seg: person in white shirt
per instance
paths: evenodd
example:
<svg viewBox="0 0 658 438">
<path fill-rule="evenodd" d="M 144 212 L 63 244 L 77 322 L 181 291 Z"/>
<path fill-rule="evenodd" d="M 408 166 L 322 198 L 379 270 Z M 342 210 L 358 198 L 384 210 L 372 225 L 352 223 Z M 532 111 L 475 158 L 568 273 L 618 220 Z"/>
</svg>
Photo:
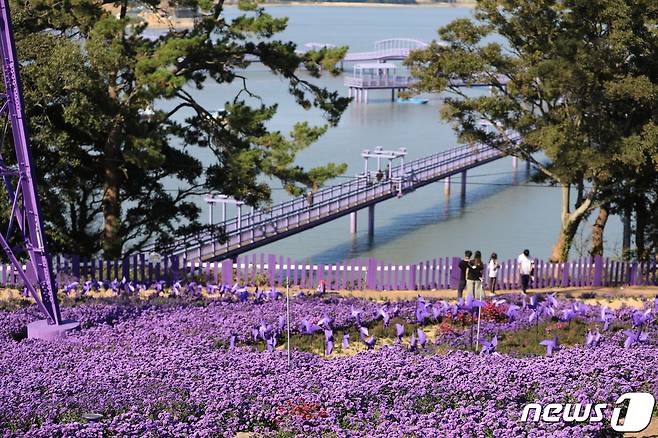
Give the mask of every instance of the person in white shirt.
<svg viewBox="0 0 658 438">
<path fill-rule="evenodd" d="M 497 277 L 500 266 L 497 260 L 497 255 L 495 252 L 491 254 L 490 260 L 488 264 L 488 274 L 491 293 L 495 294 L 497 282 Z"/>
<path fill-rule="evenodd" d="M 517 260 L 519 272 L 520 273 L 522 289 L 523 294 L 526 294 L 529 286 L 531 277 L 534 273 L 534 261 L 530 259 L 530 253 L 528 249 L 525 249 L 522 254 L 519 255 Z"/>
</svg>

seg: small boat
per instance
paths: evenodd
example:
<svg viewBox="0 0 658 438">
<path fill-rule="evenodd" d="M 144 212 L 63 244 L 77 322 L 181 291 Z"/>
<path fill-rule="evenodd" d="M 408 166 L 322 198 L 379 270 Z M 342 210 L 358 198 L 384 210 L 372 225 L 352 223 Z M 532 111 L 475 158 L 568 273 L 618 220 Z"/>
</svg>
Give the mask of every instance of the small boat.
<svg viewBox="0 0 658 438">
<path fill-rule="evenodd" d="M 429 101 L 429 99 L 419 98 L 412 98 L 406 99 L 398 98 L 397 101 L 399 103 L 419 104 L 427 104 Z"/>
</svg>

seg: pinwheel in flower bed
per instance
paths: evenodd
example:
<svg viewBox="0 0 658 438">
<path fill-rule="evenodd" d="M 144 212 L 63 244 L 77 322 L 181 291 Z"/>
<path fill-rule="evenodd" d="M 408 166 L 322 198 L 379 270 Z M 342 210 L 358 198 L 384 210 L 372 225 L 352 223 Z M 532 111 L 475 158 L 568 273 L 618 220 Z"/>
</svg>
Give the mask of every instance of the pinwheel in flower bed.
<svg viewBox="0 0 658 438">
<path fill-rule="evenodd" d="M 396 323 L 396 336 L 397 340 L 396 343 L 399 344 L 400 344 L 404 335 L 404 327 L 402 324 Z"/>
<path fill-rule="evenodd" d="M 498 344 L 497 335 L 494 335 L 494 336 L 490 342 L 485 340 L 486 339 L 480 339 L 480 343 L 482 344 L 482 348 L 480 352 L 480 354 L 493 354 L 495 351 L 497 344 Z"/>
<path fill-rule="evenodd" d="M 591 330 L 589 330 L 586 336 L 585 345 L 588 347 L 594 347 L 598 346 L 601 340 L 601 336 L 599 332 L 598 327 L 594 333 L 593 334 Z"/>
<path fill-rule="evenodd" d="M 649 333 L 645 331 L 639 331 L 624 330 L 622 334 L 626 335 L 626 339 L 624 342 L 624 349 L 628 349 L 636 344 L 640 344 L 645 343 L 648 339 Z"/>
<path fill-rule="evenodd" d="M 557 335 L 554 335 L 552 339 L 548 340 L 541 341 L 540 344 L 546 347 L 546 356 L 552 356 L 553 352 L 558 350 L 559 346 L 558 339 Z"/>
<path fill-rule="evenodd" d="M 600 312 L 600 321 L 604 323 L 603 331 L 607 331 L 609 329 L 609 325 L 612 320 L 613 318 L 614 320 L 614 312 L 608 309 L 607 306 L 602 306 Z"/>
<path fill-rule="evenodd" d="M 324 331 L 325 339 L 325 356 L 330 356 L 333 351 L 333 345 L 334 339 L 333 334 L 333 330 L 329 329 L 325 329 Z"/>
</svg>

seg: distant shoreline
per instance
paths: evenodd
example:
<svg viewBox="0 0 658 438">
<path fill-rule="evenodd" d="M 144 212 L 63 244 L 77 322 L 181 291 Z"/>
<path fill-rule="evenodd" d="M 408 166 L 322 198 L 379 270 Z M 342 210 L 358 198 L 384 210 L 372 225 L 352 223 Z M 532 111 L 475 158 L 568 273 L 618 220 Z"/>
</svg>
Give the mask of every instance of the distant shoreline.
<svg viewBox="0 0 658 438">
<path fill-rule="evenodd" d="M 452 3 L 437 3 L 433 2 L 411 3 L 380 3 L 358 2 L 333 2 L 327 1 L 315 2 L 293 1 L 269 2 L 258 2 L 260 5 L 269 7 L 286 6 L 306 6 L 335 7 L 363 7 L 386 8 L 449 8 L 466 7 L 471 8 L 476 5 L 476 1 L 468 1 L 459 1 Z M 237 6 L 237 4 L 231 4 L 225 6 Z"/>
<path fill-rule="evenodd" d="M 259 6 L 272 7 L 295 7 L 299 6 L 308 7 L 328 7 L 351 8 L 471 8 L 476 5 L 476 1 L 472 0 L 459 0 L 453 3 L 445 3 L 425 2 L 409 4 L 403 3 L 380 3 L 358 2 L 336 2 L 324 1 L 316 2 L 310 1 L 308 2 L 291 0 L 293 1 L 262 2 L 258 2 Z M 156 14 L 140 14 L 141 18 L 147 23 L 148 28 L 152 29 L 185 28 L 191 28 L 194 24 L 194 18 L 188 18 L 163 17 Z M 225 4 L 225 7 L 236 8 L 238 3 Z"/>
</svg>

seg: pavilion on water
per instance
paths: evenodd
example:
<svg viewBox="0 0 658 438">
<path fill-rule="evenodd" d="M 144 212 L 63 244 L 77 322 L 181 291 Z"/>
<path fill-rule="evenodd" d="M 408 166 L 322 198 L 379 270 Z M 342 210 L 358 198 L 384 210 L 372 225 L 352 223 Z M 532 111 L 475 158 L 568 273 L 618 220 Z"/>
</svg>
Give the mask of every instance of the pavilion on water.
<svg viewBox="0 0 658 438">
<path fill-rule="evenodd" d="M 348 95 L 350 97 L 354 96 L 356 102 L 368 102 L 368 90 L 387 89 L 391 89 L 391 100 L 395 101 L 395 91 L 408 88 L 412 81 L 412 78 L 408 76 L 399 76 L 397 73 L 397 66 L 391 63 L 368 63 L 364 64 L 356 64 L 353 68 L 353 75 L 345 77 L 345 86 L 349 88 Z"/>
</svg>

